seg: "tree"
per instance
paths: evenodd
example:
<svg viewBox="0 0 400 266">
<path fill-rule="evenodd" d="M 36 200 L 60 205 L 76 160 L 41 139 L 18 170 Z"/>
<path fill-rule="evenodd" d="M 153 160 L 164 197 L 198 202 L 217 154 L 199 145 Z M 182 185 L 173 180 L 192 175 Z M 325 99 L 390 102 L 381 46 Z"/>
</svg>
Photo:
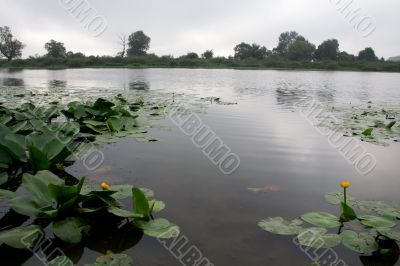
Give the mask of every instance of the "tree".
<svg viewBox="0 0 400 266">
<path fill-rule="evenodd" d="M 188 52 L 187 54 L 183 56 L 183 58 L 190 59 L 198 59 L 199 57 L 200 56 L 196 53 L 192 52 Z"/>
<path fill-rule="evenodd" d="M 15 58 L 21 57 L 22 53 L 22 50 L 25 46 L 22 42 L 16 39 L 15 38 L 11 32 L 10 28 L 6 26 L 2 27 L 0 27 L 0 57 L 3 56 L 9 61 L 10 61 Z"/>
<path fill-rule="evenodd" d="M 46 56 L 51 57 L 58 58 L 62 58 L 66 57 L 66 49 L 64 45 L 64 43 L 58 42 L 54 40 L 51 40 L 45 44 L 45 48 L 47 51 L 47 52 Z"/>
<path fill-rule="evenodd" d="M 235 54 L 233 58 L 241 60 L 251 58 L 260 59 L 265 59 L 268 54 L 270 54 L 270 53 L 265 46 L 261 46 L 257 44 L 252 44 L 252 45 L 242 42 L 234 47 Z"/>
<path fill-rule="evenodd" d="M 370 61 L 377 61 L 378 59 L 379 58 L 375 55 L 375 51 L 370 47 L 368 47 L 363 50 L 359 52 L 358 58 L 359 60 Z"/>
<path fill-rule="evenodd" d="M 123 56 L 124 58 L 126 53 L 127 41 L 126 34 L 123 34 L 118 36 L 119 40 L 119 44 L 121 47 L 121 51 L 117 53 L 119 54 L 116 56 L 119 56 L 123 58 Z"/>
<path fill-rule="evenodd" d="M 129 49 L 128 47 L 127 54 L 130 56 L 141 56 L 146 55 L 148 48 L 149 50 L 149 46 L 151 39 L 142 31 L 138 31 L 136 32 L 131 34 L 128 38 L 128 43 Z"/>
<path fill-rule="evenodd" d="M 315 59 L 320 60 L 337 60 L 339 55 L 339 42 L 335 39 L 328 39 L 320 44 L 315 52 L 315 56 L 314 54 Z"/>
<path fill-rule="evenodd" d="M 299 39 L 301 40 L 305 40 L 305 38 L 297 33 L 296 31 L 287 31 L 289 32 L 284 32 L 280 34 L 278 45 L 277 47 L 273 49 L 273 52 L 278 54 L 279 55 L 284 58 L 288 58 L 288 56 L 289 46 Z"/>
<path fill-rule="evenodd" d="M 202 54 L 202 58 L 206 59 L 210 59 L 213 58 L 214 54 L 213 50 L 207 50 Z"/>
<path fill-rule="evenodd" d="M 288 59 L 290 60 L 303 61 L 311 61 L 315 50 L 315 45 L 310 43 L 306 40 L 303 40 L 303 38 L 299 38 L 289 46 L 288 51 Z"/>
<path fill-rule="evenodd" d="M 340 52 L 338 56 L 339 61 L 344 62 L 354 62 L 355 60 L 355 56 L 351 54 L 346 53 L 348 52 L 342 51 L 344 52 Z"/>
</svg>

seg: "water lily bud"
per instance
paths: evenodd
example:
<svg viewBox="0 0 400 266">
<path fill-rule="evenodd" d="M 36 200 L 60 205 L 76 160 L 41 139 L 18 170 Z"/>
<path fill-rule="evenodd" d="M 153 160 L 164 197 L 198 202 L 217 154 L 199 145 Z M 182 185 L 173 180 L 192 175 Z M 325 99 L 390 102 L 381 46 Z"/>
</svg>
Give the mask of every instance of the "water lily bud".
<svg viewBox="0 0 400 266">
<path fill-rule="evenodd" d="M 107 183 L 103 182 L 102 184 L 101 182 L 101 187 L 106 190 L 109 190 L 110 187 Z"/>
<path fill-rule="evenodd" d="M 344 181 L 340 183 L 340 186 L 344 188 L 348 188 L 350 186 L 350 182 L 348 181 Z"/>
</svg>

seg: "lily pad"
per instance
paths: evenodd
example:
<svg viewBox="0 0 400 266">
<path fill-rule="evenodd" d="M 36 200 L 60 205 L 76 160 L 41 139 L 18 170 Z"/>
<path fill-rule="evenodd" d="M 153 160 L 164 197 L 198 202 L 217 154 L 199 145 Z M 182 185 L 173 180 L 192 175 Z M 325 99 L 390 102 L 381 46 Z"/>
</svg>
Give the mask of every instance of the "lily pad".
<svg viewBox="0 0 400 266">
<path fill-rule="evenodd" d="M 65 219 L 60 221 L 54 222 L 53 227 L 53 231 L 56 236 L 65 242 L 69 243 L 74 244 L 80 243 L 82 239 L 82 232 L 90 230 L 90 226 L 87 221 L 81 218 L 75 217 L 69 217 Z"/>
<path fill-rule="evenodd" d="M 39 226 L 35 225 L 29 225 L 31 226 L 21 227 L 9 231 L 1 232 L 0 235 L 0 243 L 4 243 L 11 247 L 19 249 L 30 248 L 34 247 L 39 238 L 43 235 L 42 229 Z"/>
<path fill-rule="evenodd" d="M 167 220 L 163 218 L 157 218 L 159 219 L 152 220 L 148 222 L 143 221 L 139 221 L 135 222 L 135 224 L 138 228 L 142 229 L 144 234 L 154 237 L 159 238 L 173 238 L 177 237 L 180 233 L 179 227 L 176 225 L 171 223 Z"/>
<path fill-rule="evenodd" d="M 75 265 L 73 263 L 68 257 L 64 256 L 59 256 L 55 258 L 48 263 L 48 266 L 71 266 Z"/>
<path fill-rule="evenodd" d="M 288 221 L 280 217 L 275 217 L 273 218 L 268 218 L 259 222 L 258 225 L 260 227 L 264 230 L 275 234 L 284 235 L 296 235 L 300 233 L 304 229 L 300 226 L 303 222 L 301 220 L 297 219 L 291 220 L 293 221 Z"/>
<path fill-rule="evenodd" d="M 344 201 L 344 193 L 340 191 L 336 191 L 338 192 L 330 192 L 325 194 L 325 198 L 328 202 L 332 204 L 337 205 Z M 356 199 L 355 198 L 348 195 L 346 197 L 347 204 L 350 206 L 352 206 L 356 203 Z"/>
<path fill-rule="evenodd" d="M 340 226 L 339 218 L 329 213 L 323 212 L 311 212 L 302 215 L 301 218 L 305 221 L 311 224 L 318 226 L 327 228 L 331 228 Z"/>
<path fill-rule="evenodd" d="M 365 215 L 360 217 L 359 218 L 362 224 L 370 227 L 377 228 L 388 228 L 392 227 L 396 225 L 396 219 L 395 217 L 390 215 L 374 216 Z"/>
<path fill-rule="evenodd" d="M 110 266 L 108 265 L 117 266 L 132 266 L 133 262 L 132 258 L 125 254 L 108 254 L 110 255 L 106 255 L 98 257 L 94 263 L 86 264 L 84 265 L 87 266 Z"/>
<path fill-rule="evenodd" d="M 326 234 L 327 230 L 324 228 L 310 228 L 306 229 L 297 236 L 298 240 L 301 245 L 310 247 L 315 248 L 331 248 L 336 246 L 340 244 L 341 240 L 340 236 L 337 234 Z"/>
<path fill-rule="evenodd" d="M 387 228 L 378 228 L 377 231 L 382 235 L 394 240 L 399 241 L 400 241 L 400 233 L 399 231 L 395 231 Z"/>
<path fill-rule="evenodd" d="M 348 248 L 358 253 L 370 253 L 375 251 L 379 249 L 379 247 L 373 236 L 368 234 L 364 232 L 360 233 L 359 234 L 355 232 L 350 230 L 346 230 L 340 234 L 341 240 L 342 238 L 342 243 Z"/>
</svg>

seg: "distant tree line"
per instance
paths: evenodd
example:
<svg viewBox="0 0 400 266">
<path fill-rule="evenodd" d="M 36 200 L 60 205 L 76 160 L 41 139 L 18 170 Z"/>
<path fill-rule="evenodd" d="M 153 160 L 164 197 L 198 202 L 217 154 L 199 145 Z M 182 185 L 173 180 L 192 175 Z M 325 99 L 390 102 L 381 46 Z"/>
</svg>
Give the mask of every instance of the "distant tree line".
<svg viewBox="0 0 400 266">
<path fill-rule="evenodd" d="M 353 55 L 339 49 L 339 42 L 335 39 L 329 39 L 324 41 L 317 47 L 300 34 L 294 31 L 285 32 L 280 35 L 277 47 L 270 50 L 263 46 L 255 43 L 251 44 L 243 42 L 233 47 L 234 55 L 229 57 L 215 57 L 213 50 L 207 50 L 200 55 L 194 52 L 190 52 L 177 58 L 170 56 L 159 56 L 147 53 L 150 47 L 151 38 L 142 31 L 136 31 L 128 36 L 124 35 L 117 36 L 120 49 L 116 56 L 87 56 L 79 52 L 75 53 L 67 50 L 64 43 L 53 40 L 48 41 L 44 46 L 47 53 L 42 56 L 32 56 L 25 60 L 19 59 L 25 46 L 22 42 L 16 39 L 10 28 L 5 26 L 0 28 L 0 58 L 4 56 L 5 60 L 0 60 L 0 66 L 7 67 L 81 67 L 100 66 L 121 67 L 125 66 L 140 67 L 234 67 L 283 68 L 324 69 L 349 69 L 385 71 L 400 71 L 400 63 L 385 62 L 384 58 L 378 59 L 373 48 L 368 47 L 361 51 L 357 55 Z"/>
</svg>

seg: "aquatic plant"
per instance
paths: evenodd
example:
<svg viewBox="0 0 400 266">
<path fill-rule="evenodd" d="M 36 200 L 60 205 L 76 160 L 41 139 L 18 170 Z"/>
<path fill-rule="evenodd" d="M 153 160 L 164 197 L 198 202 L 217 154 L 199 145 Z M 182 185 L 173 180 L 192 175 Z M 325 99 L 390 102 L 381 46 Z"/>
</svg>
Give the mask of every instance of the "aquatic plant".
<svg viewBox="0 0 400 266">
<path fill-rule="evenodd" d="M 106 220 L 109 216 L 124 218 L 134 227 L 141 229 L 146 235 L 162 238 L 176 237 L 179 233 L 179 228 L 165 219 L 153 219 L 152 213 L 161 211 L 165 206 L 163 202 L 153 199 L 148 199 L 153 196 L 153 192 L 147 189 L 141 189 L 129 185 L 109 186 L 105 189 L 100 187 L 86 186 L 84 177 L 77 184 L 68 186 L 61 178 L 48 171 L 39 171 L 36 175 L 24 174 L 22 181 L 22 187 L 27 193 L 22 194 L 5 190 L 0 190 L 0 197 L 8 199 L 10 208 L 17 213 L 31 218 L 44 220 L 52 224 L 52 230 L 55 236 L 65 242 L 75 244 L 81 242 L 84 235 L 90 233 L 91 226 L 95 226 L 96 215 L 102 214 Z M 15 248 L 27 248 L 36 240 L 32 237 L 27 245 L 23 245 L 17 240 L 34 231 L 42 232 L 43 228 L 39 225 L 33 224 L 31 225 L 0 233 L 0 243 L 4 243 Z M 130 197 L 132 201 L 132 210 L 123 210 L 121 200 Z M 36 234 L 38 239 L 40 234 Z"/>
<path fill-rule="evenodd" d="M 301 245 L 313 248 L 332 248 L 342 243 L 347 248 L 358 253 L 373 253 L 382 256 L 398 256 L 399 250 L 396 242 L 400 241 L 400 232 L 393 229 L 397 224 L 397 220 L 400 219 L 400 203 L 387 203 L 380 201 L 360 201 L 346 194 L 350 185 L 349 181 L 343 181 L 340 184 L 344 191 L 325 193 L 325 199 L 330 203 L 336 205 L 340 204 L 340 216 L 325 212 L 311 212 L 301 215 L 300 219 L 286 220 L 280 217 L 268 218 L 259 222 L 258 226 L 264 230 L 275 234 L 296 236 L 297 242 Z M 304 221 L 316 227 L 307 228 L 303 227 Z M 363 213 L 358 215 L 353 208 L 358 207 Z M 332 228 L 338 228 L 334 234 L 328 231 Z M 371 212 L 378 213 L 372 216 Z M 355 220 L 360 223 L 354 224 Z"/>
</svg>

